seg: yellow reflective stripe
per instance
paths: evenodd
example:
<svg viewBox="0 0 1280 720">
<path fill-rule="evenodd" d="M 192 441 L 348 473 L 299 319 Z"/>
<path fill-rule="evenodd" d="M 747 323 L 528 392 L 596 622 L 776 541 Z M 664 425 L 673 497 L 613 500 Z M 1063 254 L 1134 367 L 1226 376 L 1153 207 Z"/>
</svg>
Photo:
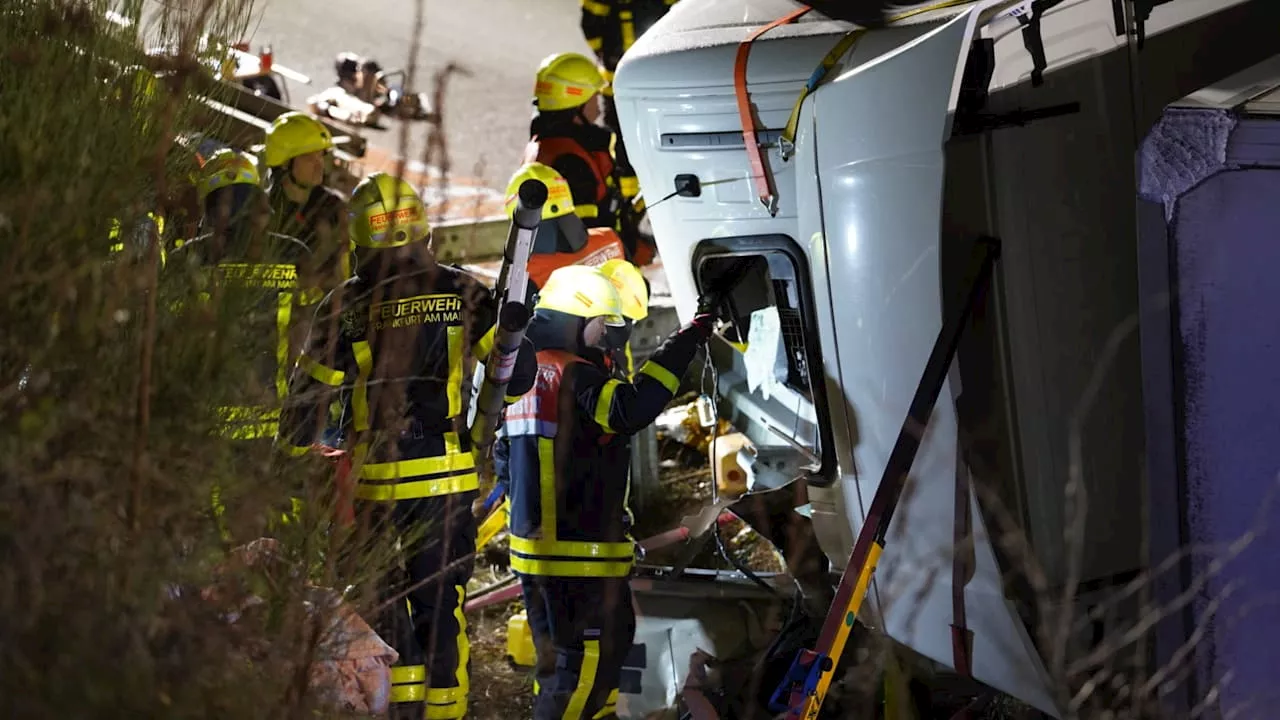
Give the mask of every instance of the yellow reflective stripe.
<svg viewBox="0 0 1280 720">
<path fill-rule="evenodd" d="M 453 418 L 461 413 L 462 401 L 461 395 L 463 378 L 463 349 L 462 345 L 463 327 L 459 326 L 449 326 L 447 330 L 447 343 L 449 371 L 446 389 L 448 404 L 448 418 Z"/>
<path fill-rule="evenodd" d="M 521 396 L 505 395 L 504 398 L 504 403 L 508 405 L 512 404 L 520 400 Z"/>
<path fill-rule="evenodd" d="M 479 340 L 472 346 L 472 355 L 482 362 L 486 361 L 494 345 L 496 334 L 496 324 Z"/>
<path fill-rule="evenodd" d="M 550 541 L 557 540 L 557 507 L 556 476 L 554 446 L 552 439 L 539 437 L 538 442 L 539 476 L 541 527 L 543 537 Z"/>
<path fill-rule="evenodd" d="M 648 376 L 657 381 L 673 395 L 678 389 L 679 385 L 679 378 L 674 375 L 671 371 L 653 361 L 647 361 L 640 369 L 640 373 Z"/>
<path fill-rule="evenodd" d="M 628 542 L 593 542 L 533 539 L 511 536 L 510 541 L 510 550 L 526 555 L 552 556 L 570 558 L 602 558 L 622 560 L 631 560 L 634 556 L 634 545 Z"/>
<path fill-rule="evenodd" d="M 594 37 L 590 38 L 587 38 L 587 44 L 590 49 L 594 51 L 597 51 L 601 49 L 603 45 L 603 40 L 599 37 Z"/>
<path fill-rule="evenodd" d="M 364 464 L 361 469 L 360 477 L 369 480 L 393 480 L 469 470 L 475 469 L 475 456 L 469 452 L 454 451 L 443 456 Z"/>
<path fill-rule="evenodd" d="M 626 361 L 626 366 L 625 370 L 628 380 L 634 381 L 635 373 L 634 359 L 629 341 L 624 346 L 624 353 Z"/>
<path fill-rule="evenodd" d="M 604 706 L 593 716 L 592 720 L 602 720 L 612 714 L 616 713 L 616 705 L 618 692 L 615 688 L 611 693 Z"/>
<path fill-rule="evenodd" d="M 606 3 L 598 2 L 591 0 L 582 0 L 581 5 L 583 10 L 591 14 L 603 17 L 607 17 L 610 13 L 610 8 Z"/>
<path fill-rule="evenodd" d="M 622 40 L 622 44 L 624 52 L 632 47 L 636 41 L 634 20 L 632 12 L 628 10 L 624 10 L 619 13 Z"/>
<path fill-rule="evenodd" d="M 422 702 L 425 698 L 426 691 L 425 684 L 420 683 L 416 684 L 392 685 L 389 698 L 391 703 Z"/>
<path fill-rule="evenodd" d="M 386 502 L 448 495 L 471 491 L 479 488 L 479 475 L 473 471 L 457 476 L 432 480 L 414 481 L 383 485 L 358 484 L 355 491 L 355 498 L 362 500 Z"/>
<path fill-rule="evenodd" d="M 613 431 L 609 423 L 609 416 L 612 403 L 615 392 L 620 382 L 617 380 L 608 380 L 602 388 L 596 404 L 594 416 L 595 421 L 607 433 L 612 433 Z"/>
<path fill-rule="evenodd" d="M 468 711 L 469 675 L 468 671 L 470 648 L 467 633 L 467 622 L 463 611 L 466 595 L 464 586 L 455 586 L 457 601 L 454 608 L 454 617 L 458 627 L 456 646 L 458 663 L 455 670 L 456 688 L 432 688 L 427 690 L 426 697 L 427 706 L 425 717 L 431 720 L 450 720 L 464 717 Z"/>
<path fill-rule="evenodd" d="M 820 64 L 812 73 L 794 104 L 789 118 L 785 126 L 781 137 L 789 143 L 794 142 L 801 106 L 807 97 L 827 75 L 835 64 L 849 50 L 866 30 L 862 28 L 858 28 L 848 33 L 837 42 L 822 60 Z"/>
<path fill-rule="evenodd" d="M 585 640 L 584 645 L 584 652 L 577 685 L 570 699 L 563 716 L 564 720 L 580 720 L 594 684 L 599 662 L 599 640 Z"/>
<path fill-rule="evenodd" d="M 278 422 L 262 422 L 243 425 L 238 425 L 231 429 L 225 428 L 219 431 L 218 436 L 234 440 L 246 440 L 270 438 L 274 437 L 278 431 Z"/>
<path fill-rule="evenodd" d="M 415 682 L 425 682 L 426 678 L 425 665 L 406 665 L 404 666 L 394 666 L 390 668 L 391 683 L 395 684 L 399 684 Z"/>
<path fill-rule="evenodd" d="M 345 379 L 345 373 L 328 367 L 315 360 L 304 353 L 298 360 L 298 364 L 310 377 L 323 384 L 335 387 L 342 385 Z"/>
<path fill-rule="evenodd" d="M 485 548 L 508 523 L 510 508 L 509 498 L 504 498 L 502 503 L 480 524 L 477 533 L 477 548 Z"/>
<path fill-rule="evenodd" d="M 218 407 L 216 412 L 222 425 L 217 432 L 217 436 L 238 440 L 244 440 L 274 437 L 278 430 L 279 410 L 255 407 L 233 406 Z"/>
<path fill-rule="evenodd" d="M 286 368 L 288 367 L 289 351 L 289 332 L 293 300 L 293 294 L 288 292 L 280 292 L 277 299 L 277 363 L 276 382 L 277 396 L 282 399 L 287 397 L 288 391 Z"/>
<path fill-rule="evenodd" d="M 638 178 L 634 176 L 622 176 L 619 180 L 619 185 L 621 192 L 625 198 L 631 198 L 638 194 L 640 188 Z"/>
<path fill-rule="evenodd" d="M 575 204 L 575 213 L 579 218 L 586 219 L 591 219 L 599 216 L 599 207 L 595 204 Z"/>
<path fill-rule="evenodd" d="M 548 560 L 521 557 L 513 554 L 510 558 L 512 571 L 528 575 L 567 577 L 625 577 L 631 572 L 632 562 L 614 561 L 592 561 Z"/>
<path fill-rule="evenodd" d="M 372 354 L 369 344 L 365 341 L 358 341 L 353 344 L 353 351 L 358 369 L 358 373 L 352 395 L 353 423 L 354 428 L 358 433 L 370 429 L 368 398 L 368 380 L 373 368 Z"/>
</svg>

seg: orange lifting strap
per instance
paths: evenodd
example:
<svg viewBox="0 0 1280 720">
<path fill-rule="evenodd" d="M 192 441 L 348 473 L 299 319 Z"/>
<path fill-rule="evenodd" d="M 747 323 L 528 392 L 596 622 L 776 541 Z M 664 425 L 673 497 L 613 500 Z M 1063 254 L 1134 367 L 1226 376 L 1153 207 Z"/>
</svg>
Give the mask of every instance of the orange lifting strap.
<svg viewBox="0 0 1280 720">
<path fill-rule="evenodd" d="M 772 178 L 768 173 L 756 134 L 756 127 L 747 90 L 747 61 L 752 43 L 763 34 L 777 27 L 793 22 L 809 12 L 811 8 L 804 6 L 752 32 L 738 47 L 735 62 L 734 76 L 735 92 L 744 136 L 744 140 L 758 197 L 773 216 L 777 213 L 777 195 L 773 188 Z"/>
</svg>

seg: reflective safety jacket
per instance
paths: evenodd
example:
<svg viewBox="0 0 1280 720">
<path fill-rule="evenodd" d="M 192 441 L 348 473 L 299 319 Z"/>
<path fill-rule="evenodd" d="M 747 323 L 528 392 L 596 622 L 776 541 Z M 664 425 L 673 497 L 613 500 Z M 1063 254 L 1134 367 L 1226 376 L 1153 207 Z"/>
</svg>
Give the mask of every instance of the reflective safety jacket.
<svg viewBox="0 0 1280 720">
<path fill-rule="evenodd" d="M 610 129 L 594 125 L 570 122 L 552 122 L 543 115 L 534 118 L 531 128 L 531 139 L 525 150 L 524 163 L 538 162 L 552 167 L 564 177 L 569 186 L 577 214 L 589 228 L 598 227 L 616 228 L 618 206 L 622 198 L 616 177 L 616 162 L 614 152 L 615 135 Z"/>
<path fill-rule="evenodd" d="M 230 291 L 249 291 L 251 303 L 241 322 L 249 342 L 244 351 L 253 356 L 257 385 L 244 393 L 245 403 L 219 408 L 224 424 L 221 435 L 239 440 L 270 439 L 276 435 L 281 403 L 286 398 L 288 376 L 296 359 L 306 327 L 302 319 L 321 298 L 321 291 L 300 278 L 299 267 L 305 265 L 311 255 L 310 249 L 297 239 L 272 233 L 268 235 L 253 260 L 249 260 L 243 247 L 218 248 L 211 235 L 202 235 L 184 243 L 170 253 L 171 267 L 180 270 L 185 263 L 192 263 L 204 270 L 202 297 L 207 297 L 219 282 Z"/>
<path fill-rule="evenodd" d="M 403 262 L 386 272 L 387 281 L 377 282 L 369 271 L 360 273 L 322 301 L 291 389 L 281 429 L 295 452 L 304 452 L 315 440 L 333 392 L 342 388 L 346 399 L 341 424 L 352 442 L 353 471 L 357 473 L 356 499 L 394 501 L 466 492 L 478 489 L 478 475 L 463 411 L 464 381 L 469 377 L 468 356 L 494 323 L 496 309 L 491 292 L 475 278 L 456 268 Z M 519 353 L 507 391 L 509 397 L 521 395 L 532 386 L 535 369 L 532 345 L 526 342 Z M 379 268 L 381 251 L 373 251 L 365 268 Z"/>
<path fill-rule="evenodd" d="M 598 352 L 572 353 L 560 348 L 545 346 L 536 315 L 529 332 L 539 350 L 537 382 L 533 390 L 507 408 L 501 433 L 506 439 L 504 465 L 498 471 L 509 476 L 511 568 L 520 574 L 577 577 L 618 577 L 628 575 L 633 561 L 633 543 L 627 532 L 627 499 L 630 456 L 627 438 L 652 423 L 670 401 L 703 339 L 699 330 L 689 326 L 672 335 L 638 372 L 634 383 L 613 378 Z"/>
</svg>

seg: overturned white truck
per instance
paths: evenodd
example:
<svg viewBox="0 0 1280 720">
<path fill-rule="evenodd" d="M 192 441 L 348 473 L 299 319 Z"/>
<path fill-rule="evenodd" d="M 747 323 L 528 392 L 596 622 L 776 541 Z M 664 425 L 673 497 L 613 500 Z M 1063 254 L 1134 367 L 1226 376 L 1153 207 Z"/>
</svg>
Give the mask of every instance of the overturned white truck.
<svg viewBox="0 0 1280 720">
<path fill-rule="evenodd" d="M 789 0 L 684 0 L 638 41 L 618 69 L 614 89 L 624 139 L 642 185 L 667 278 L 682 318 L 689 319 L 702 293 L 719 294 L 728 328 L 712 345 L 720 412 L 753 440 L 753 492 L 783 496 L 788 523 L 813 534 L 835 571 L 845 568 L 936 340 L 974 282 L 972 257 L 999 248 L 991 287 L 979 296 L 924 432 L 859 621 L 930 660 L 1056 717 L 1123 708 L 1121 715 L 1185 716 L 1270 688 L 1227 649 L 1241 631 L 1220 630 L 1216 647 L 1202 638 L 1210 598 L 1175 554 L 1199 536 L 1186 528 L 1197 500 L 1186 489 L 1185 427 L 1185 402 L 1171 396 L 1193 379 L 1169 380 L 1170 317 L 1169 282 L 1169 252 L 1139 252 L 1137 150 L 1170 104 L 1276 54 L 1280 3 L 1270 0 L 1055 0 L 948 2 L 867 33 L 815 11 L 763 28 L 805 7 Z M 1170 141 L 1166 164 L 1214 156 L 1226 140 L 1195 131 Z M 1228 82 L 1239 93 L 1222 107 L 1231 112 L 1269 87 Z M 818 606 L 831 602 L 832 575 L 806 586 Z M 1222 686 L 1232 676 L 1252 678 L 1253 686 Z M 803 553 L 792 535 L 783 552 Z M 820 5 L 836 16 L 840 1 Z M 743 133 L 761 149 L 754 158 Z"/>
</svg>

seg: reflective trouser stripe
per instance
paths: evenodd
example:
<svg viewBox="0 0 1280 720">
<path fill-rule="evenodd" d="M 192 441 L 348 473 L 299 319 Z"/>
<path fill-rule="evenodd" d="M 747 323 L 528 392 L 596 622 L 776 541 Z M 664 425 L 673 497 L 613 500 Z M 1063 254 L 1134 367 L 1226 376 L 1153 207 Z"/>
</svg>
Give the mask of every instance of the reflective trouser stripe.
<svg viewBox="0 0 1280 720">
<path fill-rule="evenodd" d="M 563 715 L 564 720 L 577 720 L 581 717 L 593 687 L 599 663 L 599 640 L 586 640 L 584 644 L 583 658 L 576 687 Z"/>
<path fill-rule="evenodd" d="M 619 689 L 613 689 L 609 695 L 604 706 L 593 716 L 593 720 L 601 720 L 612 714 L 616 714 L 616 705 L 619 693 Z"/>
<path fill-rule="evenodd" d="M 426 693 L 426 706 L 425 717 L 429 720 L 452 720 L 463 717 L 468 710 L 469 676 L 468 670 L 469 660 L 469 641 L 467 635 L 467 624 L 463 609 L 465 602 L 465 587 L 455 586 L 457 600 L 453 611 L 458 630 L 456 638 L 457 664 L 455 675 L 456 686 L 449 688 L 427 688 Z"/>
</svg>

